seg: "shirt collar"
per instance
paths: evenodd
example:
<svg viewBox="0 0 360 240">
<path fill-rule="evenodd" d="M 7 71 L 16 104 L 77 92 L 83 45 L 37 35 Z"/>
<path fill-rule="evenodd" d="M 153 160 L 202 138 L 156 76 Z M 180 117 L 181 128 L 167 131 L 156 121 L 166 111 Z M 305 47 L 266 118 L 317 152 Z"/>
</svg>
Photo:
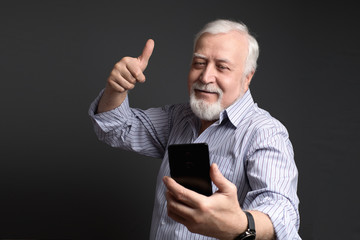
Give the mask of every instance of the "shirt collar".
<svg viewBox="0 0 360 240">
<path fill-rule="evenodd" d="M 220 125 L 224 120 L 229 119 L 229 120 L 236 129 L 239 126 L 241 122 L 249 111 L 249 109 L 253 106 L 254 102 L 249 88 L 242 97 L 238 99 L 231 105 L 220 113 L 220 116 L 218 122 Z M 197 134 L 197 132 L 201 125 L 200 120 L 192 111 L 190 106 L 189 104 L 189 108 L 185 112 L 185 114 L 192 127 L 193 131 Z"/>
<path fill-rule="evenodd" d="M 228 118 L 231 123 L 232 123 L 234 127 L 238 127 L 242 120 L 243 120 L 247 113 L 254 104 L 254 102 L 251 93 L 249 88 L 242 97 L 237 100 L 220 114 L 220 124 L 223 120 Z"/>
</svg>

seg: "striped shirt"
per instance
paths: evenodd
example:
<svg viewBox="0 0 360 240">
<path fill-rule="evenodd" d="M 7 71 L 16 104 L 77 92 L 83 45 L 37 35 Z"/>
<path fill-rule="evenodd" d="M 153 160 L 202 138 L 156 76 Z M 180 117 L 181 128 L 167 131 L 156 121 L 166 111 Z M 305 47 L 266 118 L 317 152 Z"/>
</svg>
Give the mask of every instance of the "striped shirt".
<svg viewBox="0 0 360 240">
<path fill-rule="evenodd" d="M 298 209 L 299 201 L 297 193 L 298 172 L 294 160 L 294 153 L 286 128 L 267 112 L 259 108 L 254 102 L 249 89 L 242 98 L 238 100 L 222 112 L 219 119 L 198 136 L 200 121 L 193 113 L 188 103 L 184 104 L 167 105 L 160 108 L 152 108 L 145 110 L 130 108 L 128 98 L 117 108 L 110 111 L 94 115 L 101 93 L 90 106 L 89 114 L 94 124 L 94 129 L 99 139 L 112 146 L 139 153 L 144 155 L 163 159 L 158 175 L 152 221 L 150 239 L 214 239 L 201 235 L 192 233 L 183 225 L 176 222 L 167 216 L 167 211 L 165 195 L 166 188 L 162 181 L 164 175 L 170 176 L 167 148 L 170 144 L 191 143 L 207 143 L 209 147 L 210 163 L 216 163 L 224 176 L 237 186 L 239 204 L 243 210 L 258 210 L 268 215 L 273 223 L 277 239 L 300 239 L 298 232 L 300 221 Z M 213 193 L 218 189 L 213 183 Z"/>
</svg>

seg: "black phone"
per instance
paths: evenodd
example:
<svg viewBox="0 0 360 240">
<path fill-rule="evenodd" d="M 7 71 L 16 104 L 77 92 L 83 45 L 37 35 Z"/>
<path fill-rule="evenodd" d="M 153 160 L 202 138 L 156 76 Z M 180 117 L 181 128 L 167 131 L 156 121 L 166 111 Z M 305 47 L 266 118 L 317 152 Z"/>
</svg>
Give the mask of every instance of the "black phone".
<svg viewBox="0 0 360 240">
<path fill-rule="evenodd" d="M 208 145 L 205 143 L 194 143 L 190 144 L 177 144 L 169 145 L 168 151 L 170 170 L 171 177 L 177 182 L 183 186 L 204 195 L 208 196 L 212 195 L 212 187 L 210 175 L 210 166 Z"/>
</svg>

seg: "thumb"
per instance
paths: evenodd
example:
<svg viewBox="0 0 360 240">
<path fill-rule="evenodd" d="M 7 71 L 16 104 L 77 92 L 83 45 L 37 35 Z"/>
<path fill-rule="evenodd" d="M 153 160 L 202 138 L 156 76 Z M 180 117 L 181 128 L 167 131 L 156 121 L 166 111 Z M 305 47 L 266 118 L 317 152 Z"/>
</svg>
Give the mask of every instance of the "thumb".
<svg viewBox="0 0 360 240">
<path fill-rule="evenodd" d="M 154 47 L 154 40 L 150 39 L 147 41 L 141 55 L 138 58 L 138 59 L 140 63 L 141 70 L 144 71 L 146 68 L 148 64 L 148 62 L 152 54 Z"/>
<path fill-rule="evenodd" d="M 218 188 L 219 190 L 217 191 L 224 193 L 231 192 L 233 188 L 235 185 L 225 178 L 219 170 L 217 164 L 213 163 L 210 168 L 210 176 L 213 182 Z"/>
</svg>

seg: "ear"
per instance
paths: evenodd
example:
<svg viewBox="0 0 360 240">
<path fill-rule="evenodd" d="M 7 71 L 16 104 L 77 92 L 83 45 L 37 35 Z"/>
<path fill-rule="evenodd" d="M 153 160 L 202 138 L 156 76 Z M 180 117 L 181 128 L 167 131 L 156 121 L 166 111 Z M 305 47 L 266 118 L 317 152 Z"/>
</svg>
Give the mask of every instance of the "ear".
<svg viewBox="0 0 360 240">
<path fill-rule="evenodd" d="M 245 80 L 245 82 L 247 86 L 248 88 L 250 84 L 253 76 L 255 72 L 256 71 L 251 71 L 250 73 L 246 75 Z"/>
</svg>

